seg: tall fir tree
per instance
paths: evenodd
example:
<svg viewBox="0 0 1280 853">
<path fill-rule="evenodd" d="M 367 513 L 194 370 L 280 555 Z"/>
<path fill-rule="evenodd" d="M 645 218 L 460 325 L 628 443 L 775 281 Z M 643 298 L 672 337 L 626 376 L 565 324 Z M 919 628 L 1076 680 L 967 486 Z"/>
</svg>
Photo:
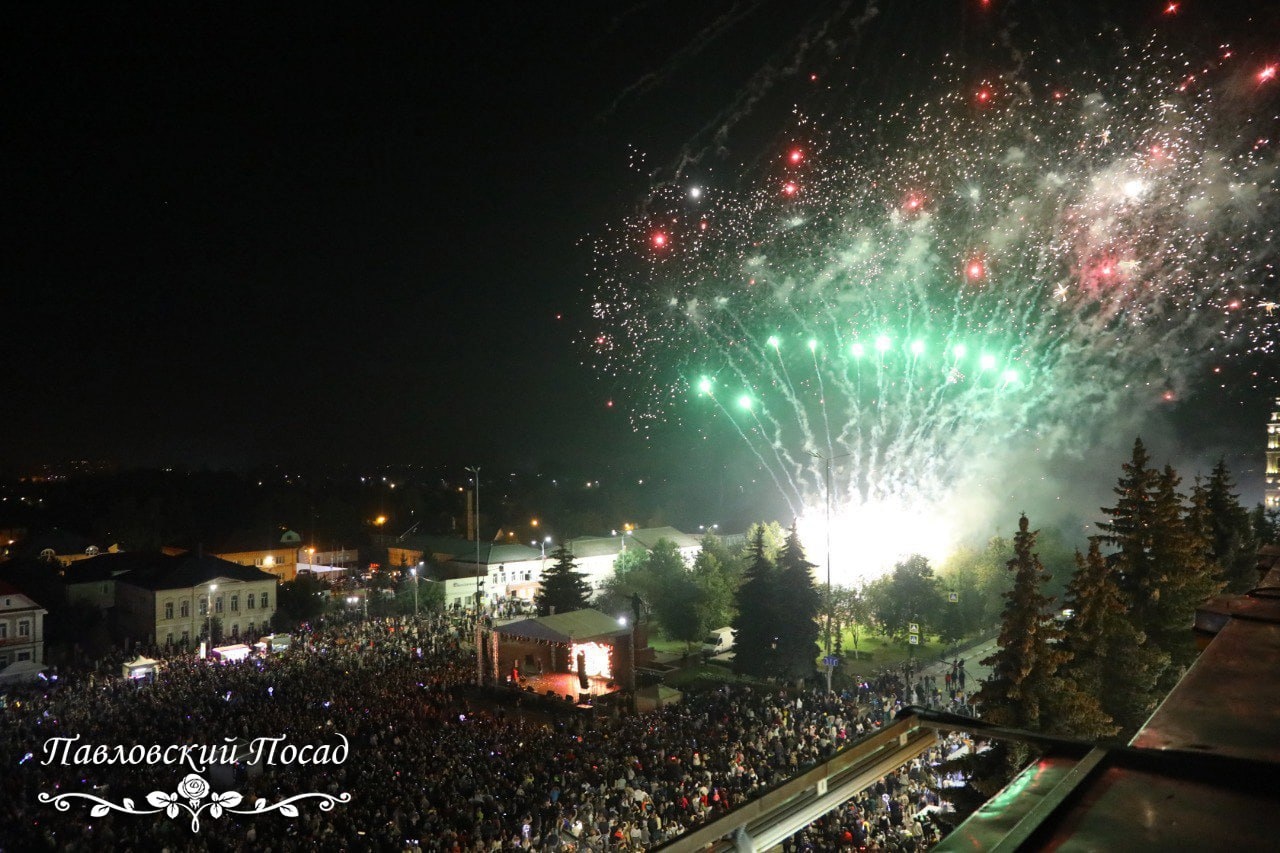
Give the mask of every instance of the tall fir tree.
<svg viewBox="0 0 1280 853">
<path fill-rule="evenodd" d="M 813 675 L 817 656 L 820 650 L 818 640 L 821 630 L 818 620 L 823 611 L 824 596 L 816 586 L 813 571 L 816 565 L 806 560 L 794 523 L 778 558 L 778 598 L 780 623 L 777 627 L 778 638 L 776 664 L 779 675 L 788 681 L 807 678 Z"/>
<path fill-rule="evenodd" d="M 774 564 L 767 556 L 768 545 L 764 525 L 755 527 L 746 552 L 747 564 L 744 574 L 744 580 L 736 595 L 737 614 L 731 624 L 734 631 L 734 672 L 762 678 L 776 674 L 778 609 L 780 587 L 779 574 Z"/>
<path fill-rule="evenodd" d="M 572 553 L 561 543 L 552 554 L 553 564 L 544 571 L 534 601 L 537 614 L 541 616 L 564 613 L 587 608 L 591 590 L 585 575 L 578 570 Z"/>
<path fill-rule="evenodd" d="M 1063 677 L 1083 693 L 1094 696 L 1112 724 L 1097 732 L 1078 731 L 1080 737 L 1096 738 L 1119 734 L 1127 740 L 1149 716 L 1162 695 L 1156 685 L 1169 663 L 1169 656 L 1147 644 L 1147 639 L 1128 618 L 1126 604 L 1096 540 L 1090 543 L 1087 555 L 1076 554 L 1076 571 L 1068 587 L 1065 604 L 1073 613 L 1064 626 L 1063 648 L 1071 656 L 1062 669 Z"/>
<path fill-rule="evenodd" d="M 1172 664 L 1161 679 L 1161 687 L 1169 690 L 1197 655 L 1197 651 L 1192 631 L 1196 607 L 1221 589 L 1218 569 L 1211 556 L 1212 545 L 1203 507 L 1186 509 L 1179 491 L 1180 479 L 1172 467 L 1167 466 L 1157 477 L 1155 489 L 1151 555 L 1158 572 L 1141 627 L 1155 647 L 1169 654 Z"/>
<path fill-rule="evenodd" d="M 1094 734 L 1107 728 L 1109 720 L 1101 711 L 1096 699 L 1059 676 L 1059 670 L 1070 657 L 1061 645 L 1062 633 L 1050 612 L 1051 599 L 1041 589 L 1050 578 L 1034 549 L 1037 533 L 1030 530 L 1026 515 L 1022 515 L 1014 542 L 1014 555 L 1006 567 L 1014 574 L 1013 587 L 1007 594 L 996 653 L 981 662 L 992 669 L 977 695 L 985 720 L 1001 725 L 1032 731 L 1045 731 L 1063 734 Z M 1015 771 L 1028 761 L 1031 753 L 1025 745 L 1005 743 L 996 746 L 996 753 L 1004 757 L 1005 771 Z"/>
<path fill-rule="evenodd" d="M 1096 538 L 1101 542 L 1117 549 L 1111 560 L 1112 569 L 1117 573 L 1116 581 L 1137 621 L 1144 630 L 1152 618 L 1150 613 L 1157 591 L 1159 570 L 1152 556 L 1153 541 L 1155 534 L 1155 496 L 1158 474 L 1149 464 L 1149 457 L 1140 438 L 1135 440 L 1131 461 L 1122 464 L 1122 474 L 1114 491 L 1117 497 L 1116 506 L 1101 510 L 1110 520 L 1096 525 L 1104 532 Z"/>
<path fill-rule="evenodd" d="M 1222 570 L 1227 591 L 1239 593 L 1251 589 L 1257 582 L 1257 553 L 1259 545 L 1248 511 L 1240 504 L 1238 495 L 1234 491 L 1235 486 L 1224 460 L 1220 459 L 1211 473 L 1205 486 L 1206 494 L 1205 499 L 1212 531 L 1212 555 Z"/>
</svg>

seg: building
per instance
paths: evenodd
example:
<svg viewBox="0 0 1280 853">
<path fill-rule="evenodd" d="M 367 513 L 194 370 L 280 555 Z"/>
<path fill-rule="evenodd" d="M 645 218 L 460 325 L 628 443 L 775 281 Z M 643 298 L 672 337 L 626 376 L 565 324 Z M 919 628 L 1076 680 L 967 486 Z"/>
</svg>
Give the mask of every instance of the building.
<svg viewBox="0 0 1280 853">
<path fill-rule="evenodd" d="M 1267 428 L 1267 444 L 1264 503 L 1267 510 L 1280 510 L 1280 398 L 1277 398 Z"/>
<path fill-rule="evenodd" d="M 525 545 L 480 543 L 479 565 L 476 561 L 475 543 L 471 542 L 471 550 L 440 564 L 434 571 L 445 584 L 445 602 L 448 607 L 470 607 L 478 590 L 486 607 L 491 608 L 509 602 L 522 606 L 531 606 L 541 579 L 541 573 L 547 564 L 547 558 L 542 551 Z"/>
<path fill-rule="evenodd" d="M 429 536 L 384 537 L 375 543 L 387 548 L 389 565 L 406 571 L 414 566 L 423 566 L 425 580 L 443 583 L 446 608 L 471 609 L 478 591 L 486 607 L 491 609 L 508 601 L 531 605 L 541 581 L 541 574 L 551 563 L 551 546 L 535 547 L 510 543 L 479 543 L 459 537 Z M 608 536 L 579 537 L 564 543 L 595 595 L 613 575 L 616 558 L 627 549 L 651 550 L 662 539 L 673 542 L 686 564 L 691 565 L 700 550 L 702 540 L 671 527 L 627 529 Z"/>
<path fill-rule="evenodd" d="M 28 661 L 34 663 L 44 663 L 44 618 L 48 611 L 26 594 L 8 582 L 0 581 L 0 670 L 14 663 Z"/>
<path fill-rule="evenodd" d="M 93 558 L 102 553 L 116 553 L 119 549 L 114 543 L 106 547 L 78 534 L 57 528 L 36 533 L 7 546 L 8 555 L 16 559 L 39 560 L 65 567 L 75 562 Z"/>
<path fill-rule="evenodd" d="M 150 565 L 133 569 L 116 578 L 116 622 L 125 635 L 132 639 L 165 647 L 182 646 L 190 648 L 213 629 L 216 639 L 254 639 L 269 631 L 276 607 L 278 577 L 257 567 L 241 565 L 212 555 L 196 552 L 174 556 L 159 554 L 151 555 Z"/>
<path fill-rule="evenodd" d="M 252 567 L 275 576 L 282 582 L 290 582 L 296 578 L 299 552 L 304 548 L 301 535 L 292 530 L 282 529 L 270 534 L 241 534 L 202 550 L 207 553 L 233 563 Z"/>
<path fill-rule="evenodd" d="M 701 539 L 669 527 L 628 529 L 616 532 L 606 537 L 581 537 L 567 542 L 566 546 L 573 555 L 579 570 L 585 575 L 594 593 L 598 592 L 613 575 L 615 561 L 625 550 L 638 548 L 644 551 L 650 551 L 663 539 L 674 544 L 687 566 L 691 566 L 701 548 Z"/>
</svg>

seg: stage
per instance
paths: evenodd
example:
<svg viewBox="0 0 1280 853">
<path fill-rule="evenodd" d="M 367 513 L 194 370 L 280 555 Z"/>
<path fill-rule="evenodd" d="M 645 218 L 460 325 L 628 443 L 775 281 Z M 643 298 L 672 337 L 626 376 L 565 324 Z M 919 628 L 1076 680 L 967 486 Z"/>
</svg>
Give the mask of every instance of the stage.
<svg viewBox="0 0 1280 853">
<path fill-rule="evenodd" d="M 563 700 L 567 697 L 573 703 L 579 703 L 581 694 L 588 694 L 593 700 L 601 696 L 619 692 L 620 686 L 608 678 L 597 676 L 588 677 L 588 685 L 586 689 L 581 688 L 578 674 L 565 672 L 536 675 L 522 676 L 519 685 L 521 689 L 528 689 L 540 696 Z M 554 695 L 547 697 L 548 691 Z"/>
</svg>

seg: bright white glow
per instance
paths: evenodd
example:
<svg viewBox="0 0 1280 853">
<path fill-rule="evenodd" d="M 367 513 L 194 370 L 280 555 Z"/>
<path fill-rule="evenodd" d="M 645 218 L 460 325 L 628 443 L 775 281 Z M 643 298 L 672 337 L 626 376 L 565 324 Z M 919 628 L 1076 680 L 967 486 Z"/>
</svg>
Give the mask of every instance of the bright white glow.
<svg viewBox="0 0 1280 853">
<path fill-rule="evenodd" d="M 585 659 L 585 671 L 588 676 L 612 677 L 610 659 L 612 646 L 591 642 L 587 643 L 575 644 L 571 645 L 571 666 L 573 671 L 577 673 L 577 664 L 579 652 L 583 654 Z"/>
<path fill-rule="evenodd" d="M 701 197 L 702 191 L 700 187 L 694 186 L 689 189 L 689 196 L 693 199 L 698 199 Z"/>
<path fill-rule="evenodd" d="M 1145 192 L 1147 188 L 1145 181 L 1137 179 L 1133 179 L 1126 182 L 1123 186 L 1123 191 L 1125 196 L 1131 199 L 1136 199 L 1142 196 Z"/>
<path fill-rule="evenodd" d="M 856 505 L 833 506 L 831 514 L 831 581 L 833 585 L 858 587 L 892 571 L 895 564 L 914 554 L 922 554 L 936 567 L 952 550 L 958 539 L 947 508 L 918 498 L 912 501 L 900 499 Z M 809 561 L 818 565 L 813 572 L 819 584 L 825 584 L 827 575 L 827 532 L 825 507 L 818 498 L 807 507 L 797 522 L 797 530 Z"/>
</svg>

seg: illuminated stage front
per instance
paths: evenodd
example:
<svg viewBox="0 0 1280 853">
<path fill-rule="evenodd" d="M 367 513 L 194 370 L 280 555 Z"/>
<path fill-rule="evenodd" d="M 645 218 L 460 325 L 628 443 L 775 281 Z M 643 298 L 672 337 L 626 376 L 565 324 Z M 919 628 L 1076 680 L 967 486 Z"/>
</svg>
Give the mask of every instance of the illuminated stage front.
<svg viewBox="0 0 1280 853">
<path fill-rule="evenodd" d="M 588 696 L 593 700 L 599 697 L 620 691 L 620 685 L 606 677 L 596 676 L 588 677 L 587 689 L 582 689 L 578 674 L 561 672 L 521 677 L 519 687 L 530 691 L 540 696 L 548 696 L 557 699 L 580 703 L 584 695 Z"/>
<path fill-rule="evenodd" d="M 477 671 L 480 684 L 518 686 L 544 696 L 550 695 L 576 703 L 610 693 L 634 688 L 634 638 L 630 628 L 616 619 L 594 610 L 582 610 L 531 619 L 521 619 L 480 630 L 477 646 Z"/>
</svg>

